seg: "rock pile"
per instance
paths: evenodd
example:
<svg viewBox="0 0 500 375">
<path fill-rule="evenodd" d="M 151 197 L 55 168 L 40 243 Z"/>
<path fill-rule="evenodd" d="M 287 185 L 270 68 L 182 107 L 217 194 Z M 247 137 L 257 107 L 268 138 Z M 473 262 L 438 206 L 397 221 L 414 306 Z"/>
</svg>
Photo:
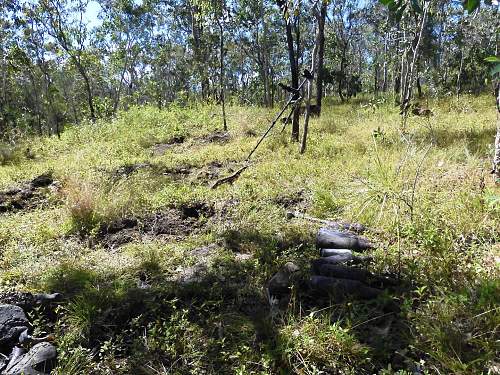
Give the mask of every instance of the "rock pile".
<svg viewBox="0 0 500 375">
<path fill-rule="evenodd" d="M 311 275 L 306 282 L 309 292 L 320 297 L 326 296 L 338 301 L 348 297 L 363 299 L 375 298 L 381 294 L 384 288 L 395 284 L 396 280 L 389 277 L 374 275 L 363 266 L 371 261 L 373 257 L 358 254 L 375 247 L 370 241 L 352 232 L 345 231 L 344 227 L 324 227 L 319 230 L 316 237 L 316 245 L 319 250 L 320 257 L 311 261 Z M 292 263 L 288 263 L 269 280 L 268 291 L 271 296 L 280 296 L 288 292 L 293 283 L 291 275 L 300 269 Z M 365 227 L 349 225 L 349 229 Z"/>
<path fill-rule="evenodd" d="M 34 374 L 41 375 L 49 373 L 54 366 L 57 355 L 56 349 L 49 341 L 53 341 L 53 336 L 49 335 L 42 337 L 34 337 L 30 334 L 31 326 L 25 312 L 31 310 L 37 306 L 46 305 L 57 301 L 61 298 L 59 294 L 38 294 L 34 295 L 30 293 L 14 292 L 10 293 L 0 293 L 0 375 L 22 375 Z"/>
</svg>

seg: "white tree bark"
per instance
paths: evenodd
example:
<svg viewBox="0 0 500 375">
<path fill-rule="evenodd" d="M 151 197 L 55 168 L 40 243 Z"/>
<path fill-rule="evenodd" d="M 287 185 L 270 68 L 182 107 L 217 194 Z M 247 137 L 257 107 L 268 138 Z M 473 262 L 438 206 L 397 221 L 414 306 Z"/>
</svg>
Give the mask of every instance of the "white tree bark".
<svg viewBox="0 0 500 375">
<path fill-rule="evenodd" d="M 494 175 L 496 183 L 500 183 L 500 80 L 498 80 L 496 86 L 496 94 L 497 116 L 497 131 L 495 141 L 494 167 Z"/>
</svg>

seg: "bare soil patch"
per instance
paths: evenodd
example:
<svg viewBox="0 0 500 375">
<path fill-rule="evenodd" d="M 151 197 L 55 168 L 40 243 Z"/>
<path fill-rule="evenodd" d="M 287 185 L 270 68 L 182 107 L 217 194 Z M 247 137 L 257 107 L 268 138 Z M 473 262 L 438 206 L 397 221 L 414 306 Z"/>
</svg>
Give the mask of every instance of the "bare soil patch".
<svg viewBox="0 0 500 375">
<path fill-rule="evenodd" d="M 55 182 L 50 173 L 47 173 L 39 176 L 30 181 L 21 184 L 20 186 L 11 188 L 0 193 L 0 213 L 9 212 L 20 210 L 29 210 L 48 203 L 48 198 L 50 193 L 51 187 L 55 187 Z"/>
<path fill-rule="evenodd" d="M 230 138 L 231 138 L 229 132 L 217 131 L 216 132 L 200 137 L 197 138 L 196 141 L 203 144 L 209 143 L 224 144 L 228 142 L 229 142 Z"/>
<path fill-rule="evenodd" d="M 123 218 L 101 226 L 96 239 L 99 243 L 108 248 L 113 249 L 128 243 L 150 238 L 170 240 L 179 240 L 184 238 L 189 235 L 202 229 L 207 223 L 205 219 L 214 216 L 214 211 L 212 207 L 205 203 L 196 202 L 189 204 L 183 205 L 178 208 L 170 208 L 142 217 L 135 217 Z"/>
<path fill-rule="evenodd" d="M 166 142 L 162 143 L 158 143 L 153 146 L 153 155 L 156 156 L 160 156 L 164 155 L 167 151 L 185 142 L 186 138 L 185 136 L 174 136 Z"/>
</svg>

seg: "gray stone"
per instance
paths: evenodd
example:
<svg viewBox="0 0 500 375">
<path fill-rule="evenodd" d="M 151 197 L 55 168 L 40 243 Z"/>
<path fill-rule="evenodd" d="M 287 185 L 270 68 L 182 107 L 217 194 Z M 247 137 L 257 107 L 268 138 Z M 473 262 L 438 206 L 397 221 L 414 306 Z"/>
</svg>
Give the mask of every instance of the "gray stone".
<svg viewBox="0 0 500 375">
<path fill-rule="evenodd" d="M 328 228 L 321 228 L 317 234 L 316 241 L 317 247 L 321 248 L 338 249 L 349 249 L 359 251 L 370 249 L 375 246 L 365 238 L 348 233 L 332 230 Z"/>
<path fill-rule="evenodd" d="M 278 295 L 289 293 L 292 282 L 291 275 L 301 269 L 298 266 L 291 262 L 287 262 L 282 269 L 277 272 L 269 281 L 268 288 L 269 294 L 273 296 Z"/>
<path fill-rule="evenodd" d="M 13 305 L 0 305 L 0 346 L 12 346 L 16 344 L 18 340 L 19 335 L 30 326 L 23 309 L 17 306 Z"/>
<path fill-rule="evenodd" d="M 7 375 L 40 375 L 49 373 L 53 366 L 57 355 L 56 348 L 51 344 L 47 342 L 42 342 L 32 347 L 28 353 L 12 358 L 7 367 L 2 374 Z"/>
<path fill-rule="evenodd" d="M 350 296 L 363 299 L 368 299 L 375 298 L 381 294 L 381 290 L 369 287 L 359 281 L 353 280 L 336 278 L 321 276 L 312 276 L 310 279 L 310 287 L 316 292 L 325 296 L 330 296 L 336 299 L 340 300 L 346 297 Z"/>
</svg>

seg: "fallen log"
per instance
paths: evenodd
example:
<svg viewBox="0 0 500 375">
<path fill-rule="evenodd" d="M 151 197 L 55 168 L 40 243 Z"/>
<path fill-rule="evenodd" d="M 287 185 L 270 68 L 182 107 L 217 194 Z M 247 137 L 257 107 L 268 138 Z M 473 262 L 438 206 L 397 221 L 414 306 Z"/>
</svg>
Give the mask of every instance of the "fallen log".
<svg viewBox="0 0 500 375">
<path fill-rule="evenodd" d="M 339 249 L 349 249 L 354 250 L 361 251 L 369 249 L 376 247 L 371 243 L 366 238 L 347 233 L 337 231 L 326 228 L 321 228 L 318 232 L 316 239 L 316 244 L 318 248 Z"/>
<path fill-rule="evenodd" d="M 364 299 L 370 299 L 378 297 L 382 292 L 381 290 L 369 287 L 357 280 L 353 280 L 320 276 L 312 276 L 309 281 L 309 284 L 312 290 L 321 295 L 328 295 L 337 299 L 342 299 L 346 297 L 354 297 Z"/>
</svg>

